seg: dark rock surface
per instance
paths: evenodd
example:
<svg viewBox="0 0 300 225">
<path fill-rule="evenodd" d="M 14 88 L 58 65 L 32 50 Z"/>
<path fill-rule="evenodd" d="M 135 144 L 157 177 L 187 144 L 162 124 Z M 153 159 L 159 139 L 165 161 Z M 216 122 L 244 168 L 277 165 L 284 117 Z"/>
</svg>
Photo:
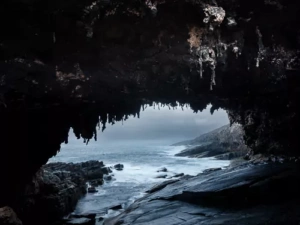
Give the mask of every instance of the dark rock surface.
<svg viewBox="0 0 300 225">
<path fill-rule="evenodd" d="M 241 157 L 245 156 L 250 149 L 245 145 L 244 136 L 244 132 L 242 126 L 238 124 L 231 125 L 227 125 L 219 128 L 208 133 L 202 135 L 192 140 L 180 142 L 173 145 L 185 145 L 189 146 L 188 148 L 175 155 L 178 156 L 185 156 L 199 158 L 210 157 L 214 157 L 218 159 L 225 160 L 230 160 Z"/>
<path fill-rule="evenodd" d="M 0 208 L 0 224 L 3 225 L 22 225 L 22 224 L 21 220 L 17 217 L 16 213 L 9 207 L 2 207 L 4 208 Z"/>
<path fill-rule="evenodd" d="M 84 218 L 95 219 L 96 218 L 96 214 L 94 213 L 90 213 L 92 214 L 82 214 L 78 215 L 76 214 L 72 214 L 68 217 L 73 218 Z"/>
<path fill-rule="evenodd" d="M 209 168 L 211 169 L 207 169 L 202 172 L 204 173 L 210 173 L 215 171 L 222 170 L 222 168 Z"/>
<path fill-rule="evenodd" d="M 89 161 L 81 163 L 50 163 L 43 166 L 32 181 L 26 188 L 26 195 L 21 198 L 19 203 L 22 208 L 20 214 L 26 223 L 37 223 L 43 221 L 44 224 L 53 222 L 60 219 L 64 216 L 73 211 L 78 201 L 83 195 L 87 193 L 87 182 L 91 179 L 103 179 L 103 176 L 109 172 L 102 162 L 96 161 Z M 94 187 L 88 189 L 91 194 L 97 192 L 96 188 Z"/>
<path fill-rule="evenodd" d="M 103 179 L 106 181 L 112 181 L 113 180 L 113 176 L 111 175 L 106 175 L 106 177 L 105 175 Z"/>
<path fill-rule="evenodd" d="M 122 164 L 118 164 L 114 165 L 114 168 L 119 171 L 123 170 L 124 169 L 124 165 Z"/>
<path fill-rule="evenodd" d="M 119 210 L 123 208 L 122 205 L 116 205 L 111 207 L 108 209 L 115 210 Z"/>
<path fill-rule="evenodd" d="M 200 174 L 194 177 L 188 177 L 167 185 L 163 188 L 149 194 L 133 203 L 125 212 L 114 218 L 109 219 L 103 224 L 107 225 L 120 224 L 170 224 L 174 225 L 191 224 L 205 224 L 209 225 L 218 224 L 242 225 L 285 224 L 298 224 L 300 218 L 299 203 L 300 195 L 298 191 L 300 183 L 299 165 L 293 164 L 275 164 L 253 165 L 248 163 L 237 167 L 213 172 L 208 174 Z"/>
<path fill-rule="evenodd" d="M 160 168 L 159 170 L 156 171 L 159 172 L 168 172 L 167 168 L 163 167 L 164 168 Z"/>
<path fill-rule="evenodd" d="M 176 182 L 180 180 L 169 180 L 165 181 L 156 185 L 155 185 L 145 192 L 148 193 L 153 193 L 160 190 L 164 188 L 168 185 Z"/>
<path fill-rule="evenodd" d="M 93 186 L 88 188 L 88 193 L 95 193 L 99 191 Z"/>
<path fill-rule="evenodd" d="M 105 167 L 102 161 L 95 161 L 91 160 L 86 162 L 80 163 L 60 163 L 62 162 L 54 163 L 50 163 L 43 166 L 43 169 L 50 171 L 56 172 L 63 171 L 67 171 L 74 174 L 79 174 L 81 175 L 87 180 L 102 179 L 104 175 L 106 175 L 112 172 L 109 167 Z"/>
<path fill-rule="evenodd" d="M 96 187 L 103 184 L 104 182 L 104 178 L 102 178 L 98 179 L 90 180 L 89 182 L 91 185 Z"/>
<path fill-rule="evenodd" d="M 180 173 L 176 174 L 170 177 L 172 178 L 176 178 L 184 176 L 184 173 Z"/>
<path fill-rule="evenodd" d="M 167 174 L 161 174 L 159 175 L 158 175 L 154 178 L 165 178 L 169 175 Z"/>
<path fill-rule="evenodd" d="M 95 225 L 95 219 L 83 218 L 74 218 L 76 219 L 71 219 L 65 222 L 63 225 Z"/>
</svg>

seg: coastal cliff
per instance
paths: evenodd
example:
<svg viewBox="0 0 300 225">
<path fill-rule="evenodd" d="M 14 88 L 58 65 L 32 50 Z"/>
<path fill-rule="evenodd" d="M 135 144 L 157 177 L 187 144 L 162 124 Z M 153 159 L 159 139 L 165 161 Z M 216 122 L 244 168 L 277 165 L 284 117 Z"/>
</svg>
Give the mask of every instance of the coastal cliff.
<svg viewBox="0 0 300 225">
<path fill-rule="evenodd" d="M 224 159 L 229 160 L 240 157 L 246 156 L 249 150 L 249 149 L 245 144 L 244 137 L 244 133 L 241 125 L 237 124 L 230 125 L 226 125 L 219 128 L 210 132 L 203 134 L 196 138 L 192 140 L 185 141 L 174 144 L 175 145 L 185 145 L 188 147 L 175 156 L 186 156 L 196 158 L 211 157 L 215 157 L 218 159 Z"/>
</svg>

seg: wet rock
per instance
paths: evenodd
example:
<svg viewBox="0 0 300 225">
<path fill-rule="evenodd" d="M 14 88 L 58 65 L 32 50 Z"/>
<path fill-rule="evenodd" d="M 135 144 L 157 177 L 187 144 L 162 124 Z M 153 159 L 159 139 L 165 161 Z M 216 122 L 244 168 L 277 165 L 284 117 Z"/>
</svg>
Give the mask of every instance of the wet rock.
<svg viewBox="0 0 300 225">
<path fill-rule="evenodd" d="M 214 156 L 216 158 L 214 159 L 223 160 L 231 160 L 235 159 L 242 158 L 245 156 L 246 151 L 233 151 L 235 152 L 230 152 Z"/>
<path fill-rule="evenodd" d="M 61 219 L 64 216 L 74 210 L 76 205 L 78 201 L 86 192 L 86 180 L 81 174 L 73 173 L 66 171 L 49 171 L 45 169 L 41 169 L 36 175 L 32 183 L 28 185 L 24 202 L 20 202 L 21 205 L 24 205 L 25 215 L 24 221 L 30 220 L 45 220 L 50 222 Z"/>
<path fill-rule="evenodd" d="M 109 168 L 104 166 L 103 162 L 94 160 L 93 160 L 81 163 L 63 163 L 59 162 L 57 163 L 52 163 L 46 164 L 43 168 L 49 171 L 57 172 L 58 171 L 66 171 L 74 173 L 81 174 L 85 179 L 90 180 L 99 179 L 103 178 L 104 173 L 105 174 L 109 174 L 111 171 Z"/>
<path fill-rule="evenodd" d="M 169 175 L 166 174 L 162 174 L 155 177 L 156 178 L 165 178 Z"/>
<path fill-rule="evenodd" d="M 104 180 L 107 181 L 112 181 L 113 177 L 110 175 L 106 175 L 105 177 L 104 175 Z"/>
<path fill-rule="evenodd" d="M 96 179 L 94 180 L 90 180 L 89 183 L 93 186 L 98 186 L 103 184 L 103 179 Z"/>
<path fill-rule="evenodd" d="M 82 218 L 95 219 L 96 218 L 96 214 L 94 213 L 90 213 L 92 214 L 83 214 L 77 215 L 79 214 L 73 214 L 69 216 L 72 218 Z"/>
<path fill-rule="evenodd" d="M 178 181 L 170 184 L 135 201 L 126 211 L 115 217 L 107 220 L 105 224 L 115 225 L 121 222 L 125 225 L 134 224 L 145 224 L 149 223 L 158 224 L 189 225 L 198 224 L 216 225 L 215 224 L 225 225 L 227 224 L 234 225 L 246 224 L 250 225 L 265 224 L 298 224 L 300 200 L 299 187 L 300 189 L 300 176 L 298 172 L 298 165 L 294 164 L 270 164 L 260 165 L 244 164 L 234 168 L 219 170 L 214 173 L 204 174 L 200 174 L 194 177 L 185 177 Z M 294 186 L 286 185 L 291 182 L 295 185 Z M 279 191 L 284 196 L 278 196 Z"/>
<path fill-rule="evenodd" d="M 88 188 L 88 193 L 95 193 L 99 191 L 93 186 Z"/>
<path fill-rule="evenodd" d="M 3 225 L 22 225 L 22 224 L 21 220 L 17 217 L 16 213 L 9 207 L 5 206 L 7 207 L 0 208 L 0 224 Z"/>
<path fill-rule="evenodd" d="M 209 168 L 211 169 L 207 169 L 203 170 L 203 173 L 207 174 L 212 172 L 222 170 L 222 168 Z"/>
<path fill-rule="evenodd" d="M 124 165 L 122 164 L 118 164 L 114 165 L 114 168 L 119 171 L 123 170 L 124 169 Z"/>
<path fill-rule="evenodd" d="M 145 192 L 148 193 L 153 193 L 166 187 L 168 185 L 176 182 L 179 180 L 169 180 L 165 181 L 156 185 L 155 185 Z"/>
<path fill-rule="evenodd" d="M 176 178 L 184 176 L 184 173 L 179 173 L 174 175 L 170 178 Z"/>
<path fill-rule="evenodd" d="M 103 162 L 95 161 L 94 160 L 81 163 L 51 163 L 44 165 L 34 178 L 31 183 L 27 185 L 26 190 L 25 200 L 19 203 L 24 206 L 24 213 L 27 220 L 31 223 L 31 220 L 46 220 L 50 222 L 52 221 L 59 220 L 64 216 L 73 211 L 79 199 L 88 192 L 93 193 L 97 192 L 95 186 L 103 184 L 103 176 L 110 173 L 109 172 L 104 165 Z M 87 189 L 86 181 L 90 181 L 93 186 Z"/>
<path fill-rule="evenodd" d="M 119 210 L 123 208 L 121 204 L 119 205 L 113 206 L 108 209 L 115 210 Z"/>
<path fill-rule="evenodd" d="M 164 167 L 158 170 L 156 171 L 159 172 L 168 172 L 167 168 Z"/>
<path fill-rule="evenodd" d="M 113 172 L 112 171 L 110 167 L 104 167 L 101 169 L 104 174 L 108 174 Z"/>
<path fill-rule="evenodd" d="M 69 225 L 94 225 L 95 223 L 95 219 L 83 218 L 77 218 L 69 220 L 64 224 Z"/>
</svg>

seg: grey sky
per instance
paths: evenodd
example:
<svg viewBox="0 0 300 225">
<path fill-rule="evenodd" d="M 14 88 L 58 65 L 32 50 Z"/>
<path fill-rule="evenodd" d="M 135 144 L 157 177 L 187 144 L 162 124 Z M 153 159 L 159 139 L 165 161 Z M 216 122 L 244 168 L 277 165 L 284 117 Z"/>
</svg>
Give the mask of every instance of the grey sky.
<svg viewBox="0 0 300 225">
<path fill-rule="evenodd" d="M 123 123 L 119 122 L 113 125 L 107 125 L 105 132 L 98 131 L 98 141 L 126 141 L 124 140 L 133 141 L 163 141 L 170 144 L 181 141 L 194 138 L 195 137 L 229 123 L 229 121 L 226 112 L 222 110 L 215 111 L 213 115 L 210 114 L 210 105 L 207 109 L 200 113 L 195 113 L 190 109 L 184 108 L 184 112 L 180 107 L 176 110 L 169 110 L 169 107 L 160 108 L 160 110 L 149 107 L 140 114 L 140 119 L 131 117 Z"/>
</svg>

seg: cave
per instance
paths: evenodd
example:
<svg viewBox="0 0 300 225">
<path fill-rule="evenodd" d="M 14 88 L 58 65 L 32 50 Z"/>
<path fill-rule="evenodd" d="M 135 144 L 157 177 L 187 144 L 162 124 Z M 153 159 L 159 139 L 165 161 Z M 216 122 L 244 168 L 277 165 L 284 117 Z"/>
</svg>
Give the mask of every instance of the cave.
<svg viewBox="0 0 300 225">
<path fill-rule="evenodd" d="M 160 105 L 170 107 L 181 107 L 188 105 L 195 112 L 203 111 L 208 105 L 212 105 L 211 112 L 220 109 L 226 110 L 231 124 L 237 123 L 241 125 L 245 133 L 244 140 L 249 149 L 247 157 L 253 157 L 257 155 L 285 157 L 291 159 L 299 158 L 299 142 L 297 132 L 299 125 L 299 81 L 300 62 L 299 58 L 300 32 L 299 18 L 300 4 L 297 0 L 257 0 L 249 2 L 238 0 L 125 0 L 69 1 L 13 0 L 3 0 L 0 4 L 0 22 L 2 31 L 0 37 L 0 126 L 1 149 L 0 168 L 2 181 L 0 187 L 0 206 L 10 206 L 17 212 L 21 211 L 19 201 L 24 195 L 25 187 L 41 167 L 59 151 L 62 143 L 67 143 L 69 130 L 73 129 L 75 135 L 87 143 L 109 124 L 125 120 L 132 115 L 138 116 L 146 105 Z"/>
</svg>

